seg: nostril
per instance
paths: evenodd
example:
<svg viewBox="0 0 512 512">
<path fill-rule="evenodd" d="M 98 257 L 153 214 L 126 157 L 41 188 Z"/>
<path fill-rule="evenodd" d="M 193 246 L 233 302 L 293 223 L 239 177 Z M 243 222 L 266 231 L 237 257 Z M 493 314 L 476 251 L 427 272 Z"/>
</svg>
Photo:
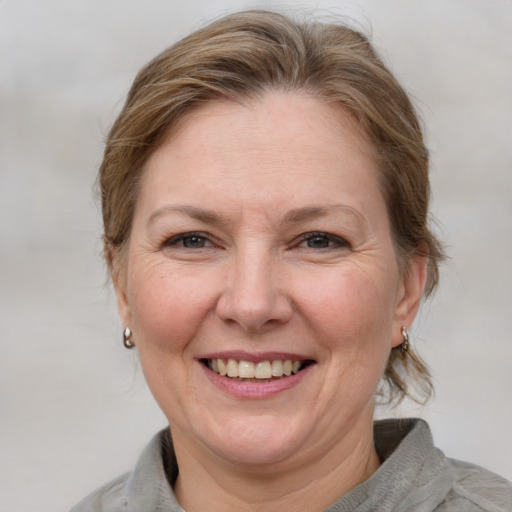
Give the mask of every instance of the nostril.
<svg viewBox="0 0 512 512">
<path fill-rule="evenodd" d="M 291 307 L 287 304 L 279 304 L 280 299 L 278 297 L 277 301 L 270 301 L 257 303 L 255 299 L 252 304 L 247 304 L 247 299 L 245 300 L 246 304 L 220 304 L 217 310 L 219 317 L 226 323 L 231 325 L 237 324 L 248 332 L 258 333 L 263 331 L 267 331 L 287 322 L 291 317 Z"/>
<path fill-rule="evenodd" d="M 275 276 L 276 272 L 275 265 L 269 258 L 268 248 L 258 253 L 253 246 L 250 252 L 239 255 L 233 273 L 227 279 L 225 287 L 216 305 L 217 316 L 228 324 L 237 324 L 246 331 L 256 333 L 266 331 L 286 322 L 291 318 L 292 312 L 291 302 L 279 285 L 279 278 Z"/>
</svg>

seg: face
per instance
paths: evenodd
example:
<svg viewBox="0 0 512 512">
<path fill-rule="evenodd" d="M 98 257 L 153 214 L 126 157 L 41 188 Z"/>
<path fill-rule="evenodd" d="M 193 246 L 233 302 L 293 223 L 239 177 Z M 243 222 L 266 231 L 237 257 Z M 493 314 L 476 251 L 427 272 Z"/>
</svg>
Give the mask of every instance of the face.
<svg viewBox="0 0 512 512">
<path fill-rule="evenodd" d="M 116 282 L 120 313 L 124 324 L 130 326 L 147 382 L 170 424 L 176 446 L 195 456 L 244 464 L 293 466 L 307 463 L 323 454 L 341 455 L 371 433 L 373 397 L 392 346 L 401 344 L 400 327 L 412 323 L 424 282 L 423 265 L 412 265 L 406 277 L 399 271 L 385 205 L 368 145 L 349 116 L 308 96 L 271 93 L 244 106 L 220 101 L 204 105 L 152 155 L 146 166 L 124 266 Z"/>
</svg>

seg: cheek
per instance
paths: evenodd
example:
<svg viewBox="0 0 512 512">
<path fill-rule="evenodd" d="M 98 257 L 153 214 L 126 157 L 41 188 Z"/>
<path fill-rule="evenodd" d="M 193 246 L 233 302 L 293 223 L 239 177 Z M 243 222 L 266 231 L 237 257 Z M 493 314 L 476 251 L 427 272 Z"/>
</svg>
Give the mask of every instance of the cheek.
<svg viewBox="0 0 512 512">
<path fill-rule="evenodd" d="M 323 285 L 316 287 L 316 301 L 308 303 L 309 310 L 308 315 L 318 343 L 329 355 L 329 368 L 325 371 L 326 389 L 332 389 L 333 396 L 342 396 L 347 403 L 351 400 L 363 404 L 372 399 L 384 372 L 391 348 L 391 332 L 393 313 L 393 302 L 389 292 L 391 285 L 385 280 L 375 280 L 366 275 L 354 271 L 341 274 Z"/>
<path fill-rule="evenodd" d="M 312 275 L 300 292 L 302 298 L 301 302 L 304 313 L 313 323 L 314 330 L 319 333 L 319 343 L 334 351 L 351 351 L 355 358 L 358 353 L 367 354 L 376 350 L 376 344 L 384 344 L 388 348 L 393 316 L 394 280 L 387 277 L 385 271 L 371 274 L 356 266 L 344 269 L 336 269 L 324 278 Z"/>
<path fill-rule="evenodd" d="M 208 313 L 215 301 L 215 281 L 212 277 L 199 272 L 192 272 L 187 269 L 176 269 L 164 264 L 153 267 L 149 266 L 142 268 L 140 273 L 134 268 L 132 285 L 129 296 L 134 333 L 139 332 L 140 339 L 139 344 L 150 345 L 154 349 L 167 352 L 171 349 L 181 350 L 193 336 L 204 318 Z"/>
</svg>

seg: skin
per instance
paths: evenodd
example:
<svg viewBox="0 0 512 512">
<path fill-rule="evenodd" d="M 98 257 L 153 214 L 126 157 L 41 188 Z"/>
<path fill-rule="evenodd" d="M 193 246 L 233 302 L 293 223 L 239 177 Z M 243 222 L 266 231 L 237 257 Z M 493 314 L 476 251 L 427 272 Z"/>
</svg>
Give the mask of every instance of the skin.
<svg viewBox="0 0 512 512">
<path fill-rule="evenodd" d="M 115 282 L 121 320 L 131 327 L 147 383 L 170 423 L 180 470 L 174 491 L 186 511 L 322 510 L 376 471 L 380 463 L 373 444 L 372 425 L 375 392 L 392 347 L 402 343 L 400 327 L 412 325 L 425 284 L 425 260 L 411 260 L 407 273 L 399 270 L 385 205 L 369 145 L 349 115 L 306 95 L 271 92 L 244 105 L 218 101 L 201 106 L 148 160 L 137 204 L 127 253 Z M 250 391 L 225 391 L 199 360 L 210 354 L 224 354 L 237 351 L 257 359 L 274 352 L 315 361 L 295 378 L 292 385 L 275 393 L 259 392 L 255 383 Z"/>
</svg>

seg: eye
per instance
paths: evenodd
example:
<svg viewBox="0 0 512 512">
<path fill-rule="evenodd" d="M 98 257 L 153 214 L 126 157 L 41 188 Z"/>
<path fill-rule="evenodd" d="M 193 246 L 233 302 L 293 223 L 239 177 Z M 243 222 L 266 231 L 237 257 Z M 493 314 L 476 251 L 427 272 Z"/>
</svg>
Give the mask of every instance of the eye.
<svg viewBox="0 0 512 512">
<path fill-rule="evenodd" d="M 166 241 L 164 244 L 165 247 L 172 247 L 192 249 L 199 249 L 212 246 L 212 243 L 205 234 L 192 232 L 193 233 L 184 233 L 173 237 Z"/>
<path fill-rule="evenodd" d="M 328 233 L 320 232 L 314 232 L 310 233 L 307 233 L 303 235 L 299 246 L 305 247 L 313 249 L 327 249 L 345 247 L 350 247 L 350 244 L 344 239 L 334 235 Z"/>
</svg>

